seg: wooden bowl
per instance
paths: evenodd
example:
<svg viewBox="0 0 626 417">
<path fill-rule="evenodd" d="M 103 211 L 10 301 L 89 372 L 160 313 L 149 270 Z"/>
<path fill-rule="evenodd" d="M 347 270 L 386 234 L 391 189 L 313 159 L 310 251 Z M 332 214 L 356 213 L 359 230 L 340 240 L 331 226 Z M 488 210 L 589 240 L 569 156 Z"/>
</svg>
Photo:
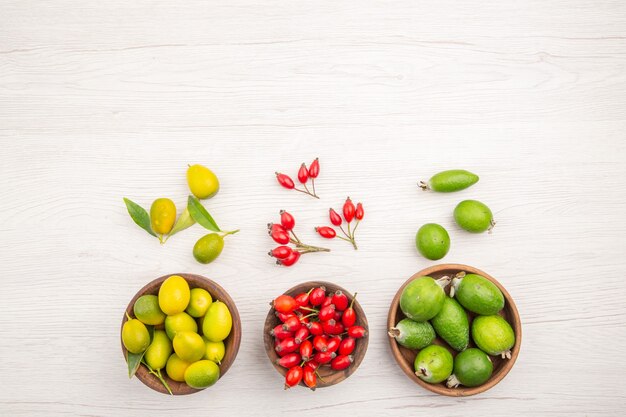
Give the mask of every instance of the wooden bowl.
<svg viewBox="0 0 626 417">
<path fill-rule="evenodd" d="M 364 311 L 356 299 L 353 306 L 356 313 L 357 319 L 355 324 L 364 327 L 368 332 L 363 338 L 357 339 L 355 349 L 353 353 L 353 362 L 349 367 L 344 370 L 338 371 L 333 370 L 328 366 L 322 366 L 318 368 L 319 375 L 322 377 L 317 380 L 317 388 L 322 388 L 334 385 L 344 380 L 354 373 L 364 358 L 367 349 L 369 337 L 368 323 Z M 264 344 L 267 355 L 276 370 L 284 377 L 288 370 L 277 364 L 276 362 L 279 357 L 274 348 L 274 339 L 270 334 L 270 330 L 280 323 L 274 309 L 270 307 L 264 326 Z M 327 293 L 341 290 L 351 301 L 353 296 L 343 288 L 333 283 L 322 281 L 308 281 L 300 284 L 291 288 L 284 293 L 291 296 L 295 296 L 300 293 L 307 292 L 312 288 L 322 286 L 326 288 Z M 302 381 L 300 385 L 305 386 Z"/>
<path fill-rule="evenodd" d="M 521 323 L 517 309 L 512 298 L 502 285 L 495 279 L 483 271 L 470 266 L 459 264 L 442 264 L 427 268 L 415 274 L 402 285 L 396 294 L 390 306 L 387 323 L 389 329 L 405 317 L 398 305 L 404 288 L 414 279 L 423 276 L 428 276 L 437 279 L 447 275 L 452 278 L 460 271 L 481 275 L 495 284 L 503 293 L 505 300 L 505 306 L 499 314 L 505 318 L 511 325 L 515 334 L 515 343 L 511 351 L 511 359 L 503 359 L 499 357 L 490 356 L 494 367 L 492 376 L 482 385 L 475 387 L 468 387 L 460 386 L 456 388 L 448 388 L 445 383 L 433 384 L 427 383 L 416 376 L 414 372 L 414 361 L 418 350 L 411 350 L 399 345 L 393 337 L 389 336 L 389 341 L 394 358 L 409 378 L 419 385 L 438 394 L 457 397 L 470 396 L 486 391 L 496 385 L 506 376 L 513 366 L 519 354 L 522 337 Z M 444 342 L 441 338 L 437 337 L 434 343 L 446 347 L 454 356 L 458 353 Z M 468 311 L 470 326 L 475 314 Z M 471 338 L 468 347 L 476 347 Z M 444 290 L 449 294 L 450 284 Z"/>
<path fill-rule="evenodd" d="M 235 304 L 233 300 L 223 288 L 213 281 L 200 275 L 183 273 L 167 274 L 150 282 L 137 292 L 128 305 L 122 320 L 122 326 L 127 319 L 126 314 L 134 318 L 133 306 L 138 298 L 148 294 L 157 295 L 161 284 L 168 278 L 173 275 L 178 275 L 184 278 L 188 282 L 190 289 L 195 288 L 202 288 L 208 291 L 214 300 L 219 300 L 226 304 L 232 316 L 233 325 L 230 335 L 224 340 L 225 348 L 225 355 L 219 366 L 220 370 L 220 379 L 224 376 L 233 363 L 237 355 L 241 339 L 241 326 L 239 314 Z M 164 394 L 169 394 L 163 385 L 156 376 L 150 374 L 146 366 L 141 364 L 135 375 L 143 384 L 154 390 Z M 169 378 L 165 372 L 162 372 L 163 377 L 171 388 L 173 395 L 186 395 L 195 393 L 202 390 L 195 389 L 190 387 L 184 382 L 178 382 Z M 127 358 L 127 351 L 122 342 L 122 349 L 125 359 Z M 158 329 L 164 325 L 154 326 Z"/>
</svg>

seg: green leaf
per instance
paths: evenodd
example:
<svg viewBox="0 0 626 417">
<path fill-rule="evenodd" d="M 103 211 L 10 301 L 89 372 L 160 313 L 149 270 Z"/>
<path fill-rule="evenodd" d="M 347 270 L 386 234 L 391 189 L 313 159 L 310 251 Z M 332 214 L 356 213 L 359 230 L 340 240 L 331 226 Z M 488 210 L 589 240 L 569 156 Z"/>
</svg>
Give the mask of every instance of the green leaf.
<svg viewBox="0 0 626 417">
<path fill-rule="evenodd" d="M 195 220 L 191 216 L 187 207 L 178 218 L 172 229 L 168 235 L 168 238 L 179 232 L 188 228 L 195 224 Z"/>
<path fill-rule="evenodd" d="M 190 195 L 188 199 L 188 209 L 191 216 L 197 223 L 209 230 L 216 232 L 220 232 L 220 229 L 212 217 L 196 197 Z"/>
<path fill-rule="evenodd" d="M 137 204 L 127 198 L 123 198 L 125 203 L 129 214 L 135 223 L 147 232 L 153 236 L 158 236 L 151 230 L 150 220 L 149 216 L 146 210 Z"/>
<path fill-rule="evenodd" d="M 139 367 L 145 354 L 145 351 L 137 354 L 127 351 L 127 359 L 129 375 L 129 378 L 132 378 L 135 374 Z M 145 327 L 147 328 L 150 336 L 150 340 L 152 341 L 154 330 L 153 326 L 149 325 Z"/>
</svg>

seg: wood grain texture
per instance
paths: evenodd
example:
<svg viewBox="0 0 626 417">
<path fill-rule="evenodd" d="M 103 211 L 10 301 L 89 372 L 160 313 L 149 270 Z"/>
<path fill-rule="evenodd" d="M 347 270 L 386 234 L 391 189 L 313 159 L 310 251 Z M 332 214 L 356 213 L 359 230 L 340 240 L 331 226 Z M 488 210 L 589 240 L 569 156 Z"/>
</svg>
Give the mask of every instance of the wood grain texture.
<svg viewBox="0 0 626 417">
<path fill-rule="evenodd" d="M 390 416 L 578 415 L 612 416 L 625 414 L 626 280 L 626 222 L 626 2 L 613 0 L 431 1 L 291 2 L 236 0 L 223 4 L 191 0 L 183 4 L 159 1 L 4 0 L 0 4 L 0 206 L 1 299 L 0 304 L 0 414 L 15 416 L 169 416 L 177 414 L 317 416 L 326 413 Z M 443 262 L 471 264 L 497 277 L 516 301 L 524 328 L 524 346 L 513 370 L 492 390 L 470 398 L 443 398 L 408 381 L 391 356 L 386 335 L 386 315 L 395 292 L 409 276 L 432 264 L 416 254 L 414 234 L 425 222 L 438 222 L 448 229 L 453 245 Z M 236 361 L 217 389 L 175 399 L 153 392 L 136 380 L 129 382 L 119 348 L 119 316 L 134 293 L 152 278 L 176 271 L 190 271 L 218 281 L 236 302 L 242 319 L 242 344 Z M 370 322 L 370 341 L 366 357 L 354 376 L 328 390 L 281 390 L 280 377 L 266 358 L 261 335 L 268 302 L 279 292 L 305 280 L 328 280 L 356 292 Z M 195 263 L 190 248 L 205 232 L 196 226 L 173 237 L 163 246 L 132 223 L 121 200 L 124 195 L 147 207 L 155 198 L 169 196 L 182 209 L 188 193 L 184 172 L 188 163 L 205 163 L 219 175 L 222 190 L 206 205 L 221 227 L 242 229 L 228 240 L 219 260 L 206 266 Z M 328 206 L 339 207 L 347 195 L 365 204 L 366 216 L 357 233 L 358 252 L 344 242 L 332 242 L 331 253 L 310 254 L 292 268 L 278 268 L 266 254 L 272 246 L 264 224 L 277 220 L 279 208 L 296 214 L 299 237 L 313 244 L 329 243 L 314 235 L 313 227 L 326 223 Z M 492 208 L 498 224 L 492 235 L 472 235 L 459 230 L 452 218 L 453 206 L 466 197 L 482 200 Z M 300 163 L 320 156 L 319 201 L 276 186 L 273 172 L 279 170 L 295 173 Z M 453 195 L 420 192 L 415 183 L 450 167 L 479 173 L 480 183 Z"/>
<path fill-rule="evenodd" d="M 523 331 L 518 311 L 515 302 L 506 289 L 493 277 L 481 270 L 467 265 L 451 264 L 438 264 L 424 269 L 416 273 L 411 277 L 399 288 L 390 305 L 387 321 L 387 328 L 390 329 L 405 317 L 399 305 L 404 290 L 413 280 L 428 276 L 437 280 L 446 276 L 451 280 L 444 288 L 445 293 L 450 295 L 452 280 L 460 273 L 471 273 L 480 275 L 492 282 L 499 288 L 505 298 L 505 306 L 498 314 L 505 318 L 512 328 L 515 335 L 515 342 L 510 351 L 510 357 L 506 359 L 495 356 L 489 357 L 493 364 L 493 373 L 487 381 L 476 387 L 467 387 L 461 386 L 454 388 L 448 388 L 445 382 L 434 384 L 427 383 L 416 376 L 414 363 L 419 350 L 408 349 L 402 346 L 390 335 L 388 340 L 394 358 L 406 375 L 415 383 L 438 394 L 456 397 L 460 397 L 476 395 L 491 389 L 503 380 L 513 367 L 520 353 Z M 457 352 L 438 335 L 433 343 L 443 346 L 455 357 Z M 471 325 L 476 315 L 466 310 Z M 469 348 L 475 348 L 476 345 L 470 336 Z"/>
</svg>

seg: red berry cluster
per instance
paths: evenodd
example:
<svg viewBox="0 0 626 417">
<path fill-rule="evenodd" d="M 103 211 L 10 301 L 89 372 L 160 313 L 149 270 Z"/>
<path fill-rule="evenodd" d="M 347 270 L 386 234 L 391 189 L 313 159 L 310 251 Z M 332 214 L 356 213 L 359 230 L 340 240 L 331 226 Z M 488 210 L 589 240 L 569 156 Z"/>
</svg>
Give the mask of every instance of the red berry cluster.
<svg viewBox="0 0 626 417">
<path fill-rule="evenodd" d="M 321 236 L 325 238 L 331 239 L 336 237 L 350 242 L 356 251 L 358 248 L 355 241 L 355 236 L 354 234 L 360 222 L 364 216 L 363 204 L 359 202 L 356 207 L 348 196 L 342 208 L 343 218 L 332 208 L 329 209 L 329 216 L 331 223 L 342 231 L 345 236 L 346 237 L 338 236 L 334 228 L 328 226 L 316 227 L 315 230 Z M 347 233 L 342 226 L 343 219 L 345 219 L 347 226 Z M 351 223 L 356 218 L 355 227 L 351 230 Z"/>
<path fill-rule="evenodd" d="M 275 338 L 274 348 L 280 358 L 275 362 L 288 370 L 285 379 L 285 390 L 302 382 L 313 390 L 317 387 L 318 369 L 321 365 L 338 371 L 348 368 L 353 361 L 352 354 L 356 346 L 356 340 L 367 335 L 367 331 L 364 327 L 355 325 L 357 317 L 353 307 L 354 297 L 350 304 L 346 295 L 340 290 L 327 293 L 324 286 L 310 289 L 308 293 L 301 293 L 294 297 L 282 295 L 273 300 L 272 305 L 281 323 L 270 330 L 270 335 Z"/>
<path fill-rule="evenodd" d="M 314 181 L 319 174 L 320 169 L 319 158 L 316 158 L 307 169 L 306 163 L 302 163 L 297 174 L 298 181 L 303 185 L 304 189 L 296 188 L 293 179 L 289 176 L 285 174 L 277 172 L 275 172 L 278 183 L 285 188 L 295 190 L 309 195 L 315 198 L 319 198 L 316 193 Z M 309 189 L 306 184 L 309 179 L 311 180 L 312 192 Z"/>
<path fill-rule="evenodd" d="M 268 252 L 268 255 L 277 258 L 276 263 L 280 265 L 291 266 L 297 262 L 302 254 L 314 252 L 329 252 L 329 249 L 313 246 L 302 243 L 293 230 L 295 226 L 295 219 L 288 211 L 280 210 L 280 224 L 268 223 L 268 233 L 275 242 L 281 245 Z M 295 247 L 285 246 L 291 242 Z"/>
</svg>

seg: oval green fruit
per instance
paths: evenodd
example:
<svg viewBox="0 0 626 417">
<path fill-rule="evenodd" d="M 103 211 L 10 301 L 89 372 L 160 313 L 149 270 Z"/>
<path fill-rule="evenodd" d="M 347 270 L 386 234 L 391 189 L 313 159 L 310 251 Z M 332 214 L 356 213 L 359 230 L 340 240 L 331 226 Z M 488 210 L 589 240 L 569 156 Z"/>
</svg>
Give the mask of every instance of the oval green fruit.
<svg viewBox="0 0 626 417">
<path fill-rule="evenodd" d="M 210 233 L 198 239 L 193 248 L 193 255 L 197 261 L 203 264 L 207 264 L 215 260 L 222 252 L 224 245 L 223 237 L 216 233 Z"/>
<path fill-rule="evenodd" d="M 443 305 L 444 300 L 446 296 L 443 289 L 449 281 L 449 278 L 445 277 L 437 281 L 428 276 L 422 276 L 411 281 L 404 289 L 400 298 L 400 307 L 405 316 L 414 321 L 420 322 L 429 320 L 439 313 Z"/>
<path fill-rule="evenodd" d="M 408 319 L 403 319 L 388 331 L 389 336 L 394 337 L 399 344 L 409 349 L 421 349 L 431 344 L 436 337 L 435 332 L 432 326 L 429 322 L 416 322 L 407 318 Z"/>
<path fill-rule="evenodd" d="M 451 296 L 456 297 L 460 304 L 468 310 L 480 315 L 493 315 L 498 313 L 505 306 L 505 300 L 503 295 L 499 288 L 492 282 L 481 275 L 473 274 L 468 274 L 461 277 L 455 277 L 452 282 Z"/>
<path fill-rule="evenodd" d="M 190 292 L 190 299 L 189 304 L 186 311 L 190 316 L 197 318 L 204 316 L 212 302 L 212 298 L 209 292 L 202 288 L 193 288 Z"/>
<path fill-rule="evenodd" d="M 184 374 L 186 370 L 191 364 L 191 362 L 188 362 L 181 359 L 174 352 L 169 358 L 166 365 L 166 372 L 169 377 L 173 380 L 179 382 L 184 382 Z"/>
<path fill-rule="evenodd" d="M 204 356 L 206 349 L 204 342 L 201 336 L 196 333 L 187 331 L 177 333 L 173 340 L 173 347 L 175 352 L 179 358 L 185 361 L 192 362 L 198 361 Z"/>
<path fill-rule="evenodd" d="M 214 342 L 223 341 L 230 334 L 232 327 L 232 317 L 227 305 L 220 301 L 212 303 L 205 316 L 203 322 L 203 334 L 209 341 Z"/>
<path fill-rule="evenodd" d="M 205 341 L 206 349 L 204 359 L 210 360 L 218 364 L 221 364 L 221 360 L 225 357 L 225 346 L 223 341 L 216 342 L 212 342 L 207 339 Z"/>
<path fill-rule="evenodd" d="M 477 175 L 465 170 L 446 170 L 448 171 L 443 171 L 436 174 L 426 183 L 422 181 L 418 185 L 425 190 L 431 190 L 439 192 L 451 192 L 463 190 L 478 182 L 479 178 Z"/>
<path fill-rule="evenodd" d="M 436 316 L 431 319 L 431 323 L 437 334 L 453 348 L 458 351 L 463 351 L 467 346 L 469 342 L 469 322 L 467 314 L 461 305 L 454 299 L 446 297 L 441 310 Z"/>
<path fill-rule="evenodd" d="M 172 344 L 164 330 L 155 330 L 152 342 L 147 349 L 144 356 L 146 363 L 154 370 L 162 369 L 166 364 L 172 352 Z"/>
<path fill-rule="evenodd" d="M 209 169 L 202 165 L 196 164 L 189 167 L 187 171 L 187 179 L 190 190 L 194 196 L 200 199 L 212 198 L 219 190 L 219 181 L 216 175 Z"/>
<path fill-rule="evenodd" d="M 470 348 L 456 355 L 454 362 L 454 374 L 448 380 L 446 384 L 449 388 L 454 388 L 459 385 L 463 385 L 467 387 L 473 387 L 481 385 L 487 381 L 491 377 L 493 370 L 493 365 L 488 355 L 481 350 L 476 348 Z"/>
<path fill-rule="evenodd" d="M 416 235 L 416 246 L 419 252 L 426 258 L 432 260 L 438 260 L 444 257 L 448 253 L 450 246 L 450 239 L 446 229 L 439 225 L 434 223 L 423 224 L 418 231 Z"/>
<path fill-rule="evenodd" d="M 181 331 L 185 331 L 198 332 L 198 326 L 195 320 L 191 316 L 184 312 L 173 315 L 169 316 L 165 319 L 165 330 L 169 338 L 173 340 L 176 334 Z"/>
<path fill-rule="evenodd" d="M 491 315 L 489 316 L 478 316 L 473 321 L 471 330 L 473 340 L 479 348 L 488 354 L 494 356 L 499 355 L 503 358 L 511 359 L 510 349 L 515 345 L 515 335 L 513 330 L 509 323 L 502 317 L 498 315 Z"/>
<path fill-rule="evenodd" d="M 203 389 L 213 385 L 217 382 L 220 376 L 220 370 L 217 364 L 208 360 L 201 360 L 194 363 L 187 368 L 184 375 L 185 382 L 191 387 L 197 389 Z"/>
<path fill-rule="evenodd" d="M 420 350 L 415 359 L 414 364 L 415 373 L 418 377 L 426 382 L 435 384 L 444 381 L 451 375 L 453 368 L 453 358 L 450 352 L 444 347 L 437 345 L 431 345 L 421 350 Z"/>
<path fill-rule="evenodd" d="M 174 275 L 169 277 L 164 281 L 159 289 L 158 297 L 160 309 L 167 315 L 173 315 L 185 311 L 189 302 L 190 296 L 190 290 L 188 284 L 184 278 L 178 275 Z"/>
<path fill-rule="evenodd" d="M 144 295 L 138 298 L 134 305 L 133 310 L 135 317 L 145 324 L 152 325 L 159 325 L 163 323 L 166 317 L 165 313 L 160 309 L 157 296 L 152 294 L 148 295 Z"/>
<path fill-rule="evenodd" d="M 464 200 L 458 204 L 454 210 L 454 218 L 457 224 L 464 230 L 474 233 L 481 233 L 491 229 L 495 224 L 491 210 L 486 205 L 479 201 L 475 200 Z"/>
<path fill-rule="evenodd" d="M 169 233 L 173 226 L 176 219 L 176 207 L 172 200 L 165 198 L 159 198 L 154 201 L 151 207 L 150 212 L 151 227 L 154 232 L 158 234 L 165 234 Z"/>
<path fill-rule="evenodd" d="M 136 354 L 144 352 L 148 347 L 150 343 L 150 336 L 148 330 L 144 324 L 137 319 L 130 319 L 125 322 L 122 328 L 122 340 L 124 345 L 129 352 Z"/>
</svg>

